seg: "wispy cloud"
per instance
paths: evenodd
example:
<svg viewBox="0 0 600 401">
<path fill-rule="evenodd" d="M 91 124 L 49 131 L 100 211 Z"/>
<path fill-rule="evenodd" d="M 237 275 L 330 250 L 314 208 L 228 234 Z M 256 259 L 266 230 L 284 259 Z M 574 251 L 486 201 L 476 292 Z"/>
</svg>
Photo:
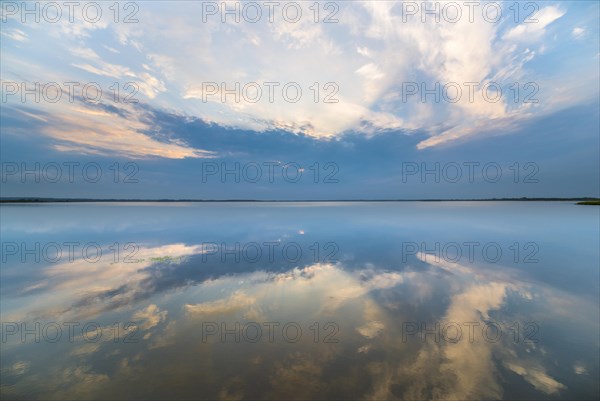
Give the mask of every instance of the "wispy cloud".
<svg viewBox="0 0 600 401">
<path fill-rule="evenodd" d="M 175 111 L 221 125 L 261 132 L 275 128 L 320 138 L 338 137 L 348 132 L 361 132 L 371 136 L 392 130 L 408 133 L 418 130 L 431 136 L 417 145 L 420 149 L 477 138 L 492 130 L 511 133 L 529 118 L 594 97 L 593 91 L 580 93 L 575 99 L 539 91 L 539 103 L 527 104 L 513 101 L 515 84 L 565 78 L 563 85 L 569 85 L 569 71 L 536 65 L 534 61 L 551 53 L 553 44 L 586 35 L 586 28 L 561 22 L 569 11 L 569 5 L 546 5 L 517 23 L 508 17 L 494 24 L 477 11 L 472 21 L 464 17 L 452 22 L 432 16 L 423 21 L 419 15 L 407 17 L 406 11 L 395 2 L 367 1 L 340 4 L 335 24 L 316 23 L 308 16 L 294 24 L 277 17 L 273 23 L 264 18 L 255 23 L 227 20 L 219 13 L 203 21 L 202 3 L 186 3 L 177 8 L 158 2 L 144 4 L 136 15 L 140 23 L 127 24 L 89 23 L 79 20 L 71 24 L 42 24 L 46 30 L 11 19 L 3 34 L 16 42 L 29 39 L 38 46 L 51 48 L 51 59 L 66 52 L 71 57 L 68 72 L 55 61 L 48 63 L 50 72 L 59 72 L 83 82 L 98 80 L 110 86 L 112 81 L 125 81 L 137 84 L 140 100 L 154 107 Z M 454 100 L 422 101 L 422 92 L 434 88 L 436 84 L 452 91 L 458 85 L 463 94 Z M 123 144 L 137 142 L 146 150 L 141 153 L 162 154 L 133 131 L 120 129 L 112 138 L 132 137 L 120 140 Z M 35 52 L 24 53 L 13 47 L 6 52 L 10 60 L 36 60 Z M 163 153 L 176 157 L 198 157 L 199 153 L 166 147 Z M 407 82 L 421 84 L 417 95 L 407 96 Z M 502 90 L 499 101 L 491 101 L 482 93 L 492 85 L 491 96 Z M 302 3 L 302 15 L 313 16 L 309 3 Z M 578 75 L 580 81 L 591 82 L 596 76 Z M 19 72 L 31 80 L 34 72 L 25 70 Z M 298 99 L 288 100 L 298 89 L 302 92 Z M 93 140 L 99 147 L 108 146 L 97 137 Z M 239 85 L 239 101 L 231 92 Z M 217 84 L 207 93 L 205 83 Z M 64 141 L 55 128 L 53 135 Z M 69 149 L 63 143 L 56 149 Z M 256 101 L 256 87 L 261 93 Z M 513 16 L 506 8 L 503 14 Z"/>
</svg>

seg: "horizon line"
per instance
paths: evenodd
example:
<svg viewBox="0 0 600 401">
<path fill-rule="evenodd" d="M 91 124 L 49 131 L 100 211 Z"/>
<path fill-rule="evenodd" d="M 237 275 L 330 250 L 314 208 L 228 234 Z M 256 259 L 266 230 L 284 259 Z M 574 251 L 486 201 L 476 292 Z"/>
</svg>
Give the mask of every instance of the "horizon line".
<svg viewBox="0 0 600 401">
<path fill-rule="evenodd" d="M 165 198 L 143 199 L 131 198 L 127 199 L 111 198 L 61 198 L 39 197 L 0 197 L 0 203 L 66 203 L 70 202 L 75 203 L 80 202 L 84 203 L 99 202 L 139 202 L 162 203 L 181 203 L 186 202 L 191 203 L 214 202 L 271 202 L 275 203 L 280 202 L 286 202 L 290 203 L 295 202 L 437 202 L 450 201 L 454 202 L 467 201 L 579 201 L 600 200 L 596 197 L 518 197 L 496 198 L 429 198 L 407 199 L 403 198 L 393 199 L 289 199 L 173 199 Z"/>
</svg>

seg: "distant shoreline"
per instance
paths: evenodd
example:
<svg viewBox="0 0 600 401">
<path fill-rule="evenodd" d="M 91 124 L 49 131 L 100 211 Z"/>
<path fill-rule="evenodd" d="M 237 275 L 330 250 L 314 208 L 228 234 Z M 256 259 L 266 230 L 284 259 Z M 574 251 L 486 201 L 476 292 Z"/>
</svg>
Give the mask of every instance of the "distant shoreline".
<svg viewBox="0 0 600 401">
<path fill-rule="evenodd" d="M 279 200 L 235 199 L 208 199 L 204 200 L 200 199 L 105 199 L 83 198 L 43 198 L 25 197 L 21 198 L 13 197 L 8 197 L 4 198 L 0 198 L 0 203 L 6 204 L 17 203 L 137 203 L 219 203 L 248 202 L 271 203 L 318 202 L 481 202 L 504 201 L 524 201 L 529 202 L 552 201 L 572 201 L 582 205 L 600 205 L 600 199 L 590 197 L 568 198 L 495 198 L 473 199 L 341 199 L 337 200 L 333 199 L 325 200 Z"/>
</svg>

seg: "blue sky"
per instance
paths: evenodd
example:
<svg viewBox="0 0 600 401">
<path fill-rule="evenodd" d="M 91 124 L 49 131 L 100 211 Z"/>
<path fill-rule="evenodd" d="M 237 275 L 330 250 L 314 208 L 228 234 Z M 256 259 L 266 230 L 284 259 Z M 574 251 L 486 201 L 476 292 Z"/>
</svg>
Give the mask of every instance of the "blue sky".
<svg viewBox="0 0 600 401">
<path fill-rule="evenodd" d="M 2 112 L 1 117 L 2 196 L 135 198 L 286 199 L 380 199 L 599 196 L 599 3 L 592 1 L 498 3 L 480 2 L 469 20 L 467 7 L 458 2 L 463 15 L 455 20 L 447 1 L 427 5 L 440 8 L 440 20 L 420 9 L 422 2 L 365 1 L 321 2 L 316 23 L 313 2 L 293 2 L 289 17 L 299 4 L 303 15 L 295 22 L 281 16 L 285 3 L 273 10 L 271 22 L 264 2 L 254 2 L 263 14 L 257 23 L 222 12 L 236 7 L 235 2 L 121 2 L 116 23 L 113 2 L 102 2 L 102 15 L 96 22 L 82 17 L 82 9 L 75 8 L 72 23 L 60 1 L 62 16 L 53 24 L 54 10 L 41 10 L 40 22 L 22 14 L 21 2 L 2 2 L 1 47 Z M 35 169 L 38 162 L 42 168 L 57 163 L 64 171 L 57 183 L 43 175 L 37 183 L 32 175 L 21 177 L 21 168 Z M 81 179 L 79 167 L 96 162 L 104 174 L 97 182 Z M 102 99 L 92 103 L 80 90 L 92 82 L 102 89 Z M 247 89 L 238 100 L 222 92 L 237 85 Z M 58 84 L 39 89 L 40 100 L 22 90 L 53 82 Z M 76 163 L 74 181 L 68 183 L 65 163 Z M 502 16 L 498 21 L 484 17 L 492 15 L 500 3 Z M 297 182 L 283 175 L 283 165 L 290 167 Z M 420 174 L 422 169 L 437 169 L 441 177 Z M 72 100 L 67 94 L 68 82 L 77 82 Z M 440 89 L 422 99 L 422 89 L 435 89 L 438 82 Z M 251 177 L 258 164 L 263 175 L 255 182 Z M 222 176 L 222 169 L 239 170 L 239 183 L 234 173 Z M 50 102 L 57 87 L 63 91 L 59 101 Z M 490 179 L 490 169 L 502 171 L 501 177 Z M 323 22 L 332 11 L 337 22 Z M 138 103 L 124 103 L 129 92 Z M 128 173 L 138 182 L 121 182 Z M 460 178 L 454 179 L 457 164 L 461 169 Z M 266 177 L 273 164 L 273 182 Z M 115 162 L 120 175 L 114 183 Z M 124 23 L 127 15 L 138 22 Z"/>
</svg>

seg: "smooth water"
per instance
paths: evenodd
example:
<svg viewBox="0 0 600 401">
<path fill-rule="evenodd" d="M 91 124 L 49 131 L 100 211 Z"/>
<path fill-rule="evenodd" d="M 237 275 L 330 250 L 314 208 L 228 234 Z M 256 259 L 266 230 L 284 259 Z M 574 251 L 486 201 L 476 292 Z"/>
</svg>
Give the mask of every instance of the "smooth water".
<svg viewBox="0 0 600 401">
<path fill-rule="evenodd" d="M 564 202 L 333 202 L 325 203 L 145 203 L 31 204 L 1 205 L 1 395 L 3 399 L 490 399 L 597 399 L 599 395 L 599 314 L 600 208 Z"/>
</svg>

